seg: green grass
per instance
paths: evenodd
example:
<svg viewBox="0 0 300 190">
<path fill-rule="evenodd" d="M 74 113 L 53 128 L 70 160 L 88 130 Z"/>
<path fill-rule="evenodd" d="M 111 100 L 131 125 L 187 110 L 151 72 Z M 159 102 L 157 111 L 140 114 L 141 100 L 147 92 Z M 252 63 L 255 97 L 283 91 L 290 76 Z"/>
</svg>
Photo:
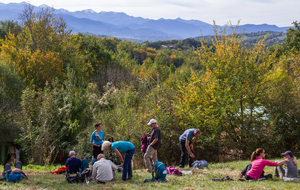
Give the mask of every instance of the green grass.
<svg viewBox="0 0 300 190">
<path fill-rule="evenodd" d="M 121 173 L 117 173 L 115 182 L 103 184 L 98 184 L 91 180 L 89 184 L 68 184 L 64 175 L 51 175 L 48 168 L 46 171 L 44 166 L 30 166 L 24 167 L 24 171 L 28 174 L 29 180 L 23 180 L 18 183 L 14 183 L 0 182 L 0 189 L 73 189 L 71 190 L 81 189 L 141 189 L 145 190 L 150 189 L 183 189 L 187 190 L 198 189 L 241 189 L 245 190 L 256 189 L 300 189 L 300 181 L 285 182 L 275 176 L 272 180 L 257 182 L 237 182 L 238 175 L 245 166 L 251 162 L 249 161 L 241 161 L 237 162 L 233 162 L 212 164 L 209 165 L 209 169 L 199 170 L 193 170 L 194 175 L 176 176 L 167 175 L 167 182 L 163 183 L 152 182 L 144 183 L 144 179 L 151 178 L 151 174 L 146 173 L 145 169 L 139 170 L 134 170 L 133 179 L 126 182 L 121 181 Z M 219 178 L 227 176 L 227 175 L 234 179 L 234 181 L 219 182 L 211 181 L 211 178 Z M 273 173 L 273 167 L 265 167 L 265 174 Z M 3 171 L 3 165 L 0 169 L 0 171 Z M 190 169 L 186 168 L 183 170 L 187 171 Z M 58 167 L 50 166 L 54 169 Z"/>
</svg>

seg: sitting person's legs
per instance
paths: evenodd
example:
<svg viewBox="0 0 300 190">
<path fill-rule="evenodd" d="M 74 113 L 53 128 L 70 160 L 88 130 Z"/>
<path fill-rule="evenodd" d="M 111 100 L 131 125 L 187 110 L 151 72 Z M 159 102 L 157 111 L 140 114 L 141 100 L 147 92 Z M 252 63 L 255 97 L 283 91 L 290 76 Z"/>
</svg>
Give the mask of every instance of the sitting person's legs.
<svg viewBox="0 0 300 190">
<path fill-rule="evenodd" d="M 282 166 L 282 165 L 278 166 L 275 166 L 274 171 L 274 176 L 280 177 L 282 179 L 285 175 L 285 171 Z M 277 161 L 275 162 L 279 162 L 281 161 Z"/>
</svg>

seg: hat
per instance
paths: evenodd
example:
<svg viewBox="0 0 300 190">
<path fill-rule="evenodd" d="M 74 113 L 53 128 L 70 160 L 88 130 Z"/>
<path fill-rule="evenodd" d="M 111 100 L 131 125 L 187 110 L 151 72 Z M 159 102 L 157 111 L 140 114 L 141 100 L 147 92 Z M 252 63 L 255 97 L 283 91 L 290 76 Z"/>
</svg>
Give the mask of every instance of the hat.
<svg viewBox="0 0 300 190">
<path fill-rule="evenodd" d="M 151 119 L 147 125 L 149 126 L 154 123 L 158 123 L 157 122 L 155 119 Z"/>
<path fill-rule="evenodd" d="M 284 156 L 288 155 L 292 157 L 293 157 L 293 153 L 290 151 L 285 151 L 287 152 L 280 154 Z"/>
</svg>

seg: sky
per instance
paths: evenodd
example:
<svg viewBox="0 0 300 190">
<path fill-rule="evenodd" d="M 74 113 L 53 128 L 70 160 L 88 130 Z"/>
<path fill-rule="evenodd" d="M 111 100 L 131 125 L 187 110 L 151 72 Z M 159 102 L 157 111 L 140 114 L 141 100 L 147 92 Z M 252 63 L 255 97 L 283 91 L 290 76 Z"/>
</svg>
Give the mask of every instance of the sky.
<svg viewBox="0 0 300 190">
<path fill-rule="evenodd" d="M 215 21 L 217 25 L 223 25 L 230 21 L 235 25 L 240 19 L 240 25 L 249 24 L 269 24 L 276 25 L 280 27 L 291 26 L 293 21 L 300 21 L 300 0 L 71 0 L 31 0 L 26 2 L 36 6 L 39 6 L 45 4 L 54 8 L 57 9 L 63 8 L 73 12 L 87 9 L 91 9 L 97 12 L 105 11 L 122 12 L 132 16 L 154 19 L 164 18 L 167 19 L 175 19 L 179 17 L 188 20 L 193 19 L 202 21 L 211 24 Z M 22 2 L 22 0 L 0 0 L 1 3 Z"/>
</svg>

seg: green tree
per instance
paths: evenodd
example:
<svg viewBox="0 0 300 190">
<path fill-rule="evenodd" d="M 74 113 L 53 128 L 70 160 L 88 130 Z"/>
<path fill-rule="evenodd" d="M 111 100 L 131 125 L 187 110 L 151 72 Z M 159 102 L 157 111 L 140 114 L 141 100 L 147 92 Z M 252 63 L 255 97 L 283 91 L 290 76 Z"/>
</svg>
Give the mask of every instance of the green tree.
<svg viewBox="0 0 300 190">
<path fill-rule="evenodd" d="M 16 35 L 22 31 L 21 26 L 18 25 L 17 22 L 16 22 L 12 20 L 7 20 L 5 21 L 0 21 L 0 39 L 5 39 L 6 34 L 10 32 Z"/>
</svg>

